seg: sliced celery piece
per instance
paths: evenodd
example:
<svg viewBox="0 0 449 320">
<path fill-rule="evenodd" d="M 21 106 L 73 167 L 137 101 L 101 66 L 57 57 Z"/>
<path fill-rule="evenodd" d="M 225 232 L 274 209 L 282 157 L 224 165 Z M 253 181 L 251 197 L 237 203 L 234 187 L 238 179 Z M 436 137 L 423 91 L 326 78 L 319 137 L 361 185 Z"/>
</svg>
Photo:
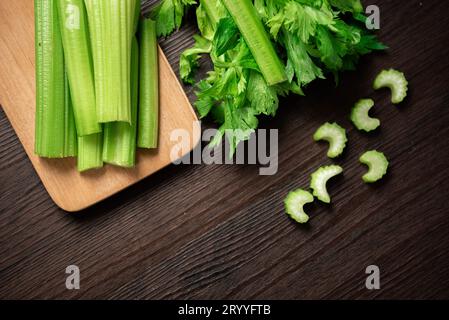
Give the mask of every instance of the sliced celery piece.
<svg viewBox="0 0 449 320">
<path fill-rule="evenodd" d="M 314 137 L 314 141 L 319 141 L 323 140 L 329 142 L 329 149 L 327 155 L 330 158 L 336 158 L 342 154 L 346 146 L 347 141 L 346 130 L 340 126 L 336 123 L 325 123 L 315 132 Z"/>
<path fill-rule="evenodd" d="M 101 168 L 103 165 L 102 156 L 103 134 L 101 133 L 91 135 L 78 138 L 78 159 L 77 163 L 78 171 L 83 172 L 93 169 Z"/>
<path fill-rule="evenodd" d="M 55 0 L 57 4 L 65 59 L 66 64 L 75 119 L 78 136 L 83 136 L 101 132 L 101 128 L 97 121 L 96 112 L 95 91 L 92 60 L 90 46 L 87 16 L 83 0 Z"/>
<path fill-rule="evenodd" d="M 65 157 L 73 157 L 77 156 L 78 144 L 78 139 L 74 114 L 72 100 L 70 92 L 69 83 L 68 77 L 66 72 L 64 84 L 65 86 L 64 121 L 65 119 L 64 144 L 64 153 Z"/>
<path fill-rule="evenodd" d="M 330 166 L 325 166 L 320 168 L 312 174 L 311 183 L 311 189 L 313 189 L 313 195 L 321 201 L 325 203 L 330 203 L 331 199 L 326 186 L 327 182 L 332 178 L 342 173 L 343 172 L 343 168 L 337 165 L 332 165 Z"/>
<path fill-rule="evenodd" d="M 156 23 L 149 19 L 143 19 L 140 24 L 140 44 L 141 48 L 140 61 L 140 86 L 139 105 L 138 128 L 138 140 L 137 144 L 139 148 L 157 148 L 158 144 L 159 132 L 159 80 L 158 57 L 158 50 L 156 34 Z"/>
<path fill-rule="evenodd" d="M 373 150 L 364 153 L 360 158 L 360 162 L 368 166 L 369 170 L 362 178 L 365 183 L 372 183 L 376 182 L 386 175 L 388 168 L 389 164 L 388 160 L 383 153 Z"/>
<path fill-rule="evenodd" d="M 139 47 L 136 39 L 134 38 L 132 46 L 131 72 L 132 108 L 132 124 L 121 122 L 107 123 L 104 128 L 103 161 L 107 163 L 123 167 L 134 167 L 136 162 L 136 145 L 137 123 L 138 101 L 139 60 Z"/>
<path fill-rule="evenodd" d="M 314 196 L 307 191 L 301 189 L 297 189 L 297 190 L 290 192 L 284 201 L 286 211 L 289 216 L 293 219 L 299 223 L 303 224 L 309 222 L 309 216 L 305 213 L 304 209 L 304 205 L 308 203 L 312 203 L 314 200 Z"/>
<path fill-rule="evenodd" d="M 287 79 L 285 67 L 279 58 L 262 23 L 255 8 L 250 0 L 221 0 L 233 18 L 251 51 L 258 65 L 260 70 L 268 84 L 269 85 L 274 85 L 286 81 Z"/>
<path fill-rule="evenodd" d="M 36 73 L 36 103 L 35 126 L 35 152 L 38 156 L 52 158 L 74 157 L 77 153 L 77 140 L 73 112 L 70 99 L 67 79 L 65 71 L 62 42 L 59 25 L 56 2 L 51 0 L 35 0 L 35 25 Z"/>
<path fill-rule="evenodd" d="M 376 118 L 369 117 L 369 112 L 374 105 L 374 101 L 371 99 L 360 99 L 355 105 L 352 110 L 351 115 L 351 120 L 358 130 L 362 130 L 368 132 L 372 131 L 376 129 L 380 126 L 380 120 Z"/>
<path fill-rule="evenodd" d="M 140 6 L 140 1 L 136 0 L 84 0 L 87 8 L 91 38 L 95 75 L 96 101 L 98 121 L 102 123 L 121 121 L 131 123 L 132 118 L 131 105 L 131 92 L 130 83 L 131 46 L 135 31 L 135 19 L 137 10 L 136 6 Z"/>
<path fill-rule="evenodd" d="M 376 78 L 373 86 L 375 90 L 382 88 L 390 88 L 392 95 L 391 100 L 393 104 L 397 104 L 402 102 L 406 98 L 408 89 L 408 82 L 403 72 L 393 69 L 383 70 Z"/>
</svg>

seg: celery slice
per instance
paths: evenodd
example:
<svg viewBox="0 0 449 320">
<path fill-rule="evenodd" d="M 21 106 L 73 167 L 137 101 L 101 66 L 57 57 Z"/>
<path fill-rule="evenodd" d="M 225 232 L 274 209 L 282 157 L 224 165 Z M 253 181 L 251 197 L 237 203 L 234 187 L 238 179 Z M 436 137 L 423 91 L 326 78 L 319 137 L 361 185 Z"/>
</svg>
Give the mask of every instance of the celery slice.
<svg viewBox="0 0 449 320">
<path fill-rule="evenodd" d="M 290 192 L 284 201 L 286 213 L 293 219 L 299 223 L 303 224 L 309 222 L 309 216 L 305 213 L 304 209 L 304 205 L 308 203 L 312 203 L 314 200 L 314 196 L 307 191 L 301 189 L 297 189 L 297 190 Z"/>
<path fill-rule="evenodd" d="M 392 94 L 391 101 L 394 105 L 400 103 L 404 100 L 407 95 L 408 87 L 408 82 L 405 77 L 404 73 L 393 69 L 383 70 L 376 78 L 373 86 L 375 90 L 386 87 L 390 89 Z"/>
<path fill-rule="evenodd" d="M 221 0 L 233 18 L 251 51 L 258 65 L 260 70 L 268 84 L 269 85 L 274 85 L 286 81 L 287 79 L 285 67 L 279 58 L 261 21 L 255 8 L 250 0 Z"/>
<path fill-rule="evenodd" d="M 137 129 L 138 95 L 139 65 L 139 47 L 136 39 L 134 39 L 132 45 L 131 73 L 132 107 L 132 124 L 120 122 L 109 123 L 105 124 L 104 133 L 103 156 L 103 161 L 107 163 L 123 167 L 134 167 L 136 162 L 136 137 Z"/>
<path fill-rule="evenodd" d="M 329 142 L 329 149 L 327 155 L 330 158 L 336 158 L 342 154 L 346 146 L 347 138 L 345 129 L 340 126 L 336 123 L 325 123 L 315 132 L 314 137 L 314 141 L 319 141 L 323 140 Z"/>
<path fill-rule="evenodd" d="M 362 130 L 368 132 L 372 131 L 376 129 L 380 126 L 380 120 L 376 118 L 369 117 L 369 112 L 374 105 L 374 101 L 371 99 L 360 99 L 355 105 L 352 110 L 350 118 L 351 120 L 358 130 Z"/>
<path fill-rule="evenodd" d="M 103 166 L 102 155 L 103 133 L 100 133 L 91 135 L 78 138 L 78 157 L 77 166 L 79 172 L 84 172 L 88 170 L 100 168 Z"/>
<path fill-rule="evenodd" d="M 59 158 L 77 156 L 77 140 L 73 114 L 69 93 L 67 79 L 65 71 L 62 42 L 59 25 L 56 2 L 49 0 L 35 0 L 35 24 L 36 72 L 36 105 L 35 128 L 35 152 L 38 156 L 52 158 Z"/>
<path fill-rule="evenodd" d="M 360 158 L 360 162 L 368 166 L 369 170 L 362 178 L 365 183 L 372 183 L 376 182 L 382 178 L 387 172 L 389 164 L 388 160 L 383 153 L 373 150 L 364 153 Z"/>
<path fill-rule="evenodd" d="M 313 195 L 321 201 L 325 203 L 330 203 L 331 201 L 330 196 L 327 190 L 326 183 L 332 178 L 342 173 L 343 172 L 343 168 L 339 166 L 335 165 L 327 166 L 320 168 L 312 174 L 311 181 L 311 189 L 313 189 Z"/>
<path fill-rule="evenodd" d="M 78 136 L 83 136 L 101 132 L 101 128 L 97 121 L 95 101 L 95 89 L 93 75 L 93 68 L 90 48 L 88 28 L 86 11 L 83 0 L 56 0 L 58 9 L 65 61 L 67 66 L 68 77 Z"/>
<path fill-rule="evenodd" d="M 68 77 L 66 72 L 64 84 L 65 84 L 65 104 L 64 113 L 65 111 L 64 117 L 65 123 L 64 128 L 65 126 L 64 138 L 65 142 L 64 143 L 64 153 L 65 157 L 73 157 L 77 156 L 78 143 L 78 139 L 74 114 L 72 100 L 70 92 L 69 83 Z"/>
<path fill-rule="evenodd" d="M 95 77 L 97 116 L 99 122 L 103 123 L 119 121 L 131 123 L 132 114 L 131 109 L 130 67 L 131 61 L 131 46 L 135 31 L 135 19 L 137 10 L 136 6 L 140 6 L 139 0 L 85 0 L 87 9 L 93 54 Z"/>
<path fill-rule="evenodd" d="M 140 64 L 140 94 L 139 105 L 138 128 L 138 140 L 137 144 L 139 148 L 157 148 L 158 144 L 159 120 L 159 83 L 158 60 L 158 50 L 156 34 L 156 23 L 149 19 L 142 19 L 140 26 L 140 43 L 141 47 Z"/>
</svg>

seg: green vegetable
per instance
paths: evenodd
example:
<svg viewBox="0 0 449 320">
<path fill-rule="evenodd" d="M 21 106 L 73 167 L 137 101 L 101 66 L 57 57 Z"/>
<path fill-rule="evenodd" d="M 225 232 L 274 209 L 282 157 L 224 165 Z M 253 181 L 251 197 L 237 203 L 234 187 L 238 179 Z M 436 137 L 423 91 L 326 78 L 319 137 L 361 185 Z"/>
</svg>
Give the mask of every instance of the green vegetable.
<svg viewBox="0 0 449 320">
<path fill-rule="evenodd" d="M 123 167 L 134 167 L 136 162 L 136 146 L 137 124 L 138 103 L 139 61 L 139 47 L 136 39 L 134 39 L 132 45 L 131 73 L 132 107 L 132 124 L 121 122 L 117 122 L 105 124 L 104 131 L 103 156 L 103 162 Z"/>
<path fill-rule="evenodd" d="M 389 163 L 387 159 L 383 153 L 373 150 L 374 151 L 369 151 L 363 154 L 360 158 L 360 162 L 368 166 L 369 170 L 362 178 L 365 183 L 373 183 L 383 178 L 382 177 L 386 174 L 388 169 Z"/>
<path fill-rule="evenodd" d="M 291 33 L 285 33 L 283 39 L 287 52 L 288 61 L 287 62 L 287 74 L 291 83 L 296 75 L 297 85 L 302 87 L 307 85 L 316 79 L 323 79 L 325 78 L 322 70 L 312 59 L 308 54 L 306 45 L 302 42 L 297 34 Z"/>
<path fill-rule="evenodd" d="M 347 140 L 346 133 L 345 129 L 340 126 L 336 123 L 325 123 L 315 132 L 314 137 L 314 141 L 319 141 L 323 140 L 329 142 L 329 149 L 327 155 L 330 158 L 335 158 L 341 155 L 345 149 Z"/>
<path fill-rule="evenodd" d="M 382 50 L 387 48 L 377 41 L 375 37 L 366 30 L 364 23 L 360 23 L 362 7 L 359 1 L 313 1 L 284 1 L 256 0 L 256 7 L 270 31 L 272 38 L 287 51 L 287 74 L 290 82 L 295 81 L 299 86 L 304 87 L 316 79 L 324 78 L 327 72 L 333 74 L 338 82 L 338 71 L 353 70 L 360 57 L 375 50 Z M 342 10 L 353 14 L 348 16 L 343 15 Z"/>
<path fill-rule="evenodd" d="M 311 189 L 313 189 L 313 195 L 321 201 L 325 203 L 330 203 L 331 201 L 330 196 L 327 190 L 326 183 L 332 178 L 342 173 L 343 171 L 342 167 L 335 165 L 327 166 L 320 168 L 312 174 L 311 179 Z"/>
<path fill-rule="evenodd" d="M 203 34 L 204 44 L 209 46 L 206 51 L 210 51 L 211 57 L 214 63 L 214 71 L 209 73 L 209 77 L 198 84 L 197 100 L 195 104 L 199 113 L 202 118 L 210 114 L 214 117 L 217 122 L 222 124 L 218 134 L 212 142 L 212 146 L 219 143 L 222 137 L 226 135 L 231 144 L 230 157 L 234 153 L 238 143 L 248 139 L 258 124 L 257 116 L 264 114 L 273 116 L 278 108 L 279 99 L 277 95 L 285 93 L 284 84 L 270 87 L 260 73 L 259 68 L 242 36 L 238 32 L 235 24 L 219 0 L 202 0 L 198 11 L 202 11 L 197 17 L 203 30 L 208 30 Z M 237 31 L 237 39 L 232 33 L 219 31 L 228 27 Z M 214 18 L 210 19 L 207 13 L 212 11 Z M 220 44 L 219 50 L 214 44 Z M 204 11 L 203 6 L 209 8 Z M 214 25 L 212 21 L 219 21 Z"/>
<path fill-rule="evenodd" d="M 55 133 L 54 139 L 58 140 L 62 137 L 64 140 L 64 151 L 63 153 L 64 157 L 73 157 L 77 156 L 77 142 L 78 138 L 76 128 L 76 126 L 73 109 L 72 100 L 69 87 L 69 81 L 66 73 L 64 80 L 65 89 L 64 110 L 64 133 L 60 136 L 56 136 L 61 133 Z"/>
<path fill-rule="evenodd" d="M 367 132 L 372 131 L 376 129 L 380 126 L 380 120 L 376 118 L 369 117 L 369 112 L 374 105 L 374 101 L 371 99 L 362 99 L 357 102 L 353 108 L 350 116 L 351 120 L 358 130 L 363 130 Z"/>
<path fill-rule="evenodd" d="M 182 21 L 183 17 L 188 6 L 195 4 L 197 2 L 194 0 L 162 0 L 158 5 L 152 12 L 152 18 L 156 19 L 157 27 L 157 36 L 166 36 L 170 34 L 174 31 L 180 28 Z"/>
<path fill-rule="evenodd" d="M 181 54 L 180 59 L 179 66 L 180 72 L 180 76 L 184 83 L 193 84 L 195 83 L 194 72 L 198 69 L 199 65 L 199 60 L 202 54 L 210 53 L 212 49 L 212 42 L 198 35 L 194 36 L 195 43 L 193 47 L 186 50 Z"/>
<path fill-rule="evenodd" d="M 404 73 L 393 69 L 383 70 L 376 78 L 374 82 L 374 89 L 377 90 L 381 88 L 388 88 L 391 90 L 392 96 L 391 100 L 393 104 L 397 104 L 403 101 L 407 95 L 408 87 L 408 82 L 405 77 Z"/>
<path fill-rule="evenodd" d="M 236 47 L 240 38 L 239 30 L 232 17 L 225 17 L 220 20 L 217 26 L 213 40 L 212 46 L 214 50 L 214 56 L 218 57 L 224 54 L 228 51 Z"/>
<path fill-rule="evenodd" d="M 201 118 L 211 116 L 219 125 L 219 133 L 211 143 L 215 146 L 224 136 L 230 137 L 232 156 L 239 142 L 249 139 L 250 135 L 258 126 L 258 118 L 262 115 L 274 116 L 278 108 L 279 96 L 285 96 L 291 93 L 304 95 L 303 90 L 314 80 L 324 78 L 331 74 L 338 83 L 339 71 L 354 70 L 360 57 L 373 51 L 386 49 L 366 28 L 362 5 L 359 0 L 284 0 L 280 1 L 266 0 L 200 0 L 196 13 L 200 35 L 196 35 L 194 47 L 183 52 L 180 61 L 180 74 L 183 81 L 190 84 L 195 83 L 195 72 L 203 55 L 210 55 L 213 67 L 206 77 L 196 84 L 197 101 L 195 105 Z M 183 2 L 182 10 L 176 11 L 177 22 L 181 23 L 183 14 L 191 3 Z M 169 21 L 160 18 L 162 10 L 158 9 L 158 22 Z M 165 30 L 173 30 L 180 25 L 168 23 L 171 27 Z"/>
<path fill-rule="evenodd" d="M 138 121 L 138 147 L 143 148 L 157 148 L 158 144 L 159 122 L 159 83 L 158 60 L 158 49 L 156 35 L 156 25 L 154 21 L 147 19 L 141 20 L 140 33 L 140 43 L 141 47 L 140 64 L 140 105 Z"/>
<path fill-rule="evenodd" d="M 222 18 L 228 14 L 227 10 L 221 1 L 222 0 L 199 0 L 200 4 L 199 8 L 201 7 L 204 11 L 204 18 L 207 18 L 213 26 L 216 26 Z M 198 11 L 197 12 L 197 17 L 198 19 L 200 15 L 201 17 L 202 10 Z M 199 23 L 200 26 L 203 23 Z"/>
<path fill-rule="evenodd" d="M 51 0 L 35 0 L 36 70 L 36 105 L 35 140 L 35 152 L 38 156 L 52 158 L 59 158 L 77 156 L 77 140 L 74 120 L 67 78 L 65 73 L 62 43 L 57 12 L 56 2 Z"/>
<path fill-rule="evenodd" d="M 355 14 L 359 14 L 363 11 L 363 7 L 360 1 L 361 0 L 330 0 L 329 2 L 334 6 L 343 12 L 351 12 Z"/>
<path fill-rule="evenodd" d="M 297 190 L 290 192 L 284 201 L 286 213 L 293 219 L 299 223 L 303 224 L 309 222 L 309 216 L 305 213 L 304 209 L 304 205 L 308 203 L 312 203 L 314 201 L 314 197 L 308 192 L 301 189 L 297 189 Z"/>
<path fill-rule="evenodd" d="M 274 85 L 286 81 L 285 67 L 279 58 L 270 40 L 269 36 L 266 32 L 258 14 L 250 0 L 241 0 L 237 1 L 233 0 L 222 0 L 223 3 L 228 10 L 235 22 L 249 47 L 256 62 L 268 85 Z"/>
<path fill-rule="evenodd" d="M 95 96 L 95 90 L 91 57 L 87 19 L 85 8 L 83 0 L 55 0 L 57 4 L 60 22 L 60 26 L 69 82 L 78 136 L 83 136 L 101 132 L 101 127 L 97 122 Z"/>
<path fill-rule="evenodd" d="M 220 20 L 228 15 L 226 8 L 223 5 L 220 0 L 200 0 L 200 4 L 197 9 L 197 19 L 198 27 L 202 35 L 194 35 L 194 46 L 184 51 L 181 55 L 179 65 L 181 79 L 186 83 L 191 84 L 195 84 L 195 73 L 199 66 L 199 61 L 203 54 L 212 54 L 213 42 L 216 30 L 216 29 Z"/>
<path fill-rule="evenodd" d="M 269 86 L 266 82 L 261 74 L 257 72 L 250 72 L 248 79 L 248 84 L 246 92 L 246 98 L 248 99 L 251 109 L 255 110 L 257 114 L 262 114 L 271 116 L 275 116 L 279 106 L 279 101 L 278 92 L 275 87 Z"/>
<path fill-rule="evenodd" d="M 101 168 L 103 165 L 102 155 L 103 137 L 103 133 L 100 133 L 91 135 L 78 138 L 78 155 L 77 166 L 79 172 L 84 172 L 93 169 Z"/>
<path fill-rule="evenodd" d="M 89 20 L 95 75 L 96 102 L 97 108 L 97 117 L 99 122 L 103 123 L 119 121 L 131 123 L 132 116 L 131 107 L 130 69 L 131 65 L 131 45 L 135 32 L 136 24 L 135 22 L 136 14 L 140 8 L 140 2 L 136 0 L 85 0 Z"/>
<path fill-rule="evenodd" d="M 217 33 L 223 26 L 230 23 L 226 9 L 220 10 L 219 0 L 203 0 L 202 4 L 208 4 L 209 9 L 214 10 L 216 18 L 220 17 L 218 25 L 202 25 L 205 29 L 212 30 L 212 34 L 205 34 L 209 39 L 203 38 L 212 43 L 225 43 L 228 50 L 219 57 L 211 51 L 211 56 L 214 62 L 215 70 L 209 73 L 209 77 L 198 84 L 198 88 L 196 106 L 201 118 L 205 117 L 211 112 L 218 122 L 222 124 L 217 135 L 212 142 L 212 146 L 220 142 L 221 138 L 226 135 L 230 143 L 231 148 L 229 156 L 233 155 L 239 142 L 248 139 L 253 131 L 258 125 L 257 115 L 261 112 L 251 108 L 251 102 L 247 96 L 247 90 L 252 72 L 258 72 L 258 67 L 246 43 L 241 36 L 237 39 L 228 33 L 222 34 Z M 259 76 L 253 83 L 253 88 L 257 87 L 259 91 L 269 88 L 263 77 Z M 211 23 L 212 19 L 204 19 L 203 23 Z M 260 87 L 259 77 L 264 85 Z M 258 109 L 266 107 L 266 102 Z M 266 109 L 266 113 L 271 112 Z"/>
</svg>

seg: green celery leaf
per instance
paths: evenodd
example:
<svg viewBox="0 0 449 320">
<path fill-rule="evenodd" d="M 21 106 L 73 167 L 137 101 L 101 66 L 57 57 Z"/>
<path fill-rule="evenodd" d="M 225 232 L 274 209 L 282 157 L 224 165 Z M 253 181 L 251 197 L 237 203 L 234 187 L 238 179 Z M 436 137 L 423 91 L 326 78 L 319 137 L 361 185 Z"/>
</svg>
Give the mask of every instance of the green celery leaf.
<svg viewBox="0 0 449 320">
<path fill-rule="evenodd" d="M 337 71 L 341 69 L 343 64 L 342 57 L 346 54 L 346 50 L 345 45 L 326 28 L 321 26 L 320 25 L 317 29 L 316 39 L 317 45 L 320 55 L 320 59 L 326 66 L 330 71 Z"/>
<path fill-rule="evenodd" d="M 379 41 L 375 35 L 367 34 L 362 34 L 360 41 L 355 47 L 356 50 L 358 54 L 363 55 L 370 53 L 375 50 L 384 50 L 389 48 Z"/>
<path fill-rule="evenodd" d="M 201 94 L 199 93 L 204 92 L 211 88 L 211 86 L 207 81 L 203 80 L 197 84 L 199 90 L 197 93 L 198 96 L 200 96 L 195 103 L 195 106 L 200 116 L 200 118 L 204 118 L 205 117 L 209 114 L 215 103 L 215 99 L 210 95 L 206 94 Z"/>
<path fill-rule="evenodd" d="M 360 1 L 361 0 L 329 0 L 330 4 L 338 9 L 343 12 L 350 12 L 354 14 L 360 13 L 363 11 L 363 7 Z"/>
<path fill-rule="evenodd" d="M 315 8 L 310 6 L 302 5 L 297 2 L 291 1 L 287 3 L 284 9 L 284 25 L 289 32 L 296 33 L 302 41 L 307 44 L 310 37 L 315 35 L 316 29 L 318 25 L 324 25 L 331 26 L 334 22 L 333 12 L 324 5 L 320 8 Z"/>
<path fill-rule="evenodd" d="M 217 27 L 213 41 L 213 46 L 216 56 L 220 56 L 227 52 L 227 51 L 232 49 L 236 47 L 239 43 L 240 36 L 238 28 L 234 21 L 231 17 L 227 17 L 220 20 Z"/>
<path fill-rule="evenodd" d="M 201 36 L 211 41 L 213 40 L 215 32 L 215 26 L 213 26 L 208 16 L 206 11 L 201 4 L 200 4 L 197 9 L 196 13 L 198 29 L 199 29 Z"/>
<path fill-rule="evenodd" d="M 186 83 L 190 84 L 194 84 L 194 74 L 199 66 L 199 60 L 202 54 L 206 54 L 211 52 L 212 48 L 212 43 L 208 40 L 198 35 L 194 36 L 195 43 L 193 47 L 186 50 L 181 54 L 180 59 L 180 64 L 179 66 L 181 79 Z"/>
<path fill-rule="evenodd" d="M 259 123 L 254 110 L 249 107 L 243 107 L 239 108 L 235 106 L 231 100 L 226 100 L 223 105 L 224 109 L 224 116 L 225 120 L 223 124 L 220 128 L 218 136 L 212 142 L 216 144 L 217 140 L 222 138 L 224 132 L 230 146 L 230 152 L 229 156 L 233 157 L 237 148 L 238 144 L 249 139 L 251 135 L 257 128 Z"/>
<path fill-rule="evenodd" d="M 306 85 L 318 78 L 324 79 L 325 78 L 321 69 L 314 63 L 310 57 L 304 44 L 297 35 L 286 32 L 284 37 L 285 41 L 288 58 L 287 67 L 287 73 L 291 80 L 293 75 L 296 75 L 297 80 L 299 85 L 302 86 Z"/>
<path fill-rule="evenodd" d="M 276 89 L 273 87 L 268 86 L 268 85 L 263 77 L 259 72 L 251 71 L 248 83 L 248 87 L 247 91 L 246 96 L 251 105 L 252 109 L 256 111 L 257 114 L 261 114 L 275 116 L 279 105 L 279 101 Z"/>
<path fill-rule="evenodd" d="M 157 26 L 157 36 L 167 36 L 169 35 L 181 26 L 182 20 L 186 10 L 188 7 L 196 4 L 196 0 L 162 0 L 156 8 L 151 12 L 151 17 L 156 20 Z"/>
</svg>

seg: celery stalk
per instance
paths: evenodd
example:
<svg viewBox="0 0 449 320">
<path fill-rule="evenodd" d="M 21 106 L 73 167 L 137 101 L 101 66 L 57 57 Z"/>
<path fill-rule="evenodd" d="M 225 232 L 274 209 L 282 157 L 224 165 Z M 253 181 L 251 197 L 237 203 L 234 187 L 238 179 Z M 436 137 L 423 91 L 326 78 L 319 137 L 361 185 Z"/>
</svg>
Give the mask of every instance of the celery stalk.
<svg viewBox="0 0 449 320">
<path fill-rule="evenodd" d="M 285 67 L 279 58 L 261 21 L 255 8 L 250 0 L 222 0 L 223 3 L 228 10 L 234 20 L 246 42 L 252 53 L 265 79 L 269 85 L 274 85 L 286 81 L 287 77 L 285 71 Z"/>
<path fill-rule="evenodd" d="M 58 9 L 65 61 L 67 68 L 69 83 L 73 106 L 78 136 L 83 136 L 101 132 L 101 127 L 97 122 L 95 100 L 95 89 L 93 75 L 93 68 L 90 47 L 86 12 L 83 0 L 56 0 Z"/>
<path fill-rule="evenodd" d="M 98 133 L 92 135 L 80 137 L 78 139 L 78 157 L 77 166 L 79 172 L 84 172 L 88 170 L 93 169 L 101 168 L 103 165 L 102 157 L 103 133 Z"/>
<path fill-rule="evenodd" d="M 66 71 L 64 84 L 65 86 L 65 99 L 64 106 L 65 104 L 64 113 L 65 128 L 64 137 L 64 153 L 66 157 L 70 156 L 71 157 L 77 156 L 77 151 L 78 139 L 74 114 L 72 100 L 70 92 L 68 76 Z"/>
<path fill-rule="evenodd" d="M 35 129 L 35 152 L 38 156 L 52 158 L 59 158 L 76 156 L 77 150 L 77 140 L 72 108 L 69 93 L 65 71 L 62 43 L 58 20 L 56 3 L 51 0 L 35 0 L 35 33 L 36 39 L 35 43 L 36 49 L 36 106 Z"/>
<path fill-rule="evenodd" d="M 105 123 L 104 135 L 103 154 L 103 161 L 107 163 L 123 167 L 135 167 L 136 151 L 137 117 L 138 107 L 138 92 L 139 70 L 139 46 L 135 37 L 132 44 L 131 74 L 132 106 L 132 125 L 124 122 Z"/>
<path fill-rule="evenodd" d="M 158 50 L 156 32 L 156 23 L 149 19 L 143 19 L 140 25 L 140 43 L 141 47 L 140 62 L 140 102 L 138 121 L 138 141 L 137 143 L 139 148 L 157 148 L 158 144 L 159 120 L 159 83 L 158 60 Z"/>
<path fill-rule="evenodd" d="M 84 0 L 87 8 L 93 53 L 95 77 L 97 116 L 99 122 L 103 123 L 119 121 L 131 123 L 131 94 L 130 83 L 131 45 L 135 29 L 135 18 L 140 2 L 137 0 Z"/>
</svg>

